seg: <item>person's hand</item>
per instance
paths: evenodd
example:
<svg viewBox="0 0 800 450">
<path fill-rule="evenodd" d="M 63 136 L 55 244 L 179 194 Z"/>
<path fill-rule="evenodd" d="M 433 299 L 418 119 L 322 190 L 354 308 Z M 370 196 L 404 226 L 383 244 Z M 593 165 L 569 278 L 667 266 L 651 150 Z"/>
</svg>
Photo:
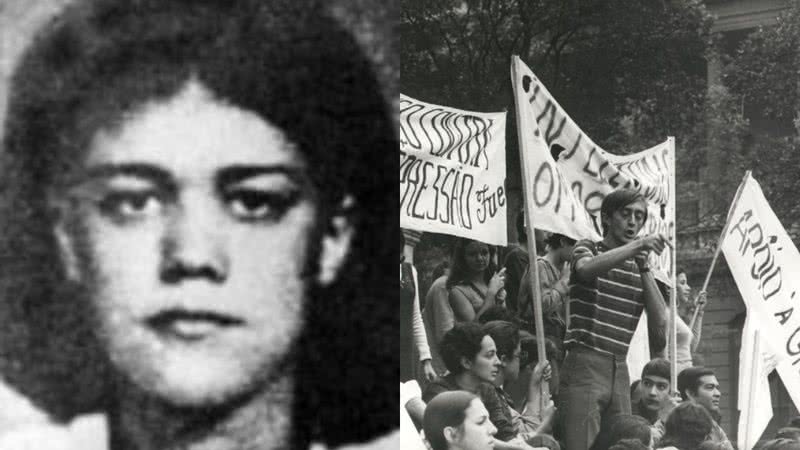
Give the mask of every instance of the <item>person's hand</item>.
<svg viewBox="0 0 800 450">
<path fill-rule="evenodd" d="M 642 256 L 643 252 L 648 252 L 646 253 L 654 252 L 659 256 L 667 246 L 673 247 L 668 237 L 662 233 L 656 233 L 644 237 L 637 240 L 639 253 L 636 257 Z"/>
<path fill-rule="evenodd" d="M 498 292 L 504 288 L 505 279 L 506 273 L 506 268 L 504 268 L 499 271 L 495 273 L 489 282 L 488 290 Z"/>
<path fill-rule="evenodd" d="M 705 307 L 707 302 L 707 295 L 706 291 L 700 291 L 700 292 L 695 300 L 695 305 L 698 310 L 702 312 Z"/>
<path fill-rule="evenodd" d="M 542 420 L 541 423 L 537 429 L 537 433 L 551 434 L 554 420 L 557 409 L 553 401 L 549 400 L 548 404 L 544 411 L 542 412 L 541 417 Z"/>
<path fill-rule="evenodd" d="M 550 365 L 549 361 L 545 360 L 545 361 L 537 363 L 533 371 L 531 376 L 531 380 L 536 383 L 540 383 L 543 381 L 549 382 L 551 378 L 552 374 L 552 369 Z"/>
<path fill-rule="evenodd" d="M 436 373 L 432 366 L 432 363 L 430 359 L 425 359 L 422 363 L 423 372 L 425 379 L 429 382 L 434 381 L 437 377 Z"/>
<path fill-rule="evenodd" d="M 503 306 L 507 297 L 507 291 L 504 289 L 506 288 L 502 288 L 497 292 L 496 297 L 496 304 Z"/>
</svg>

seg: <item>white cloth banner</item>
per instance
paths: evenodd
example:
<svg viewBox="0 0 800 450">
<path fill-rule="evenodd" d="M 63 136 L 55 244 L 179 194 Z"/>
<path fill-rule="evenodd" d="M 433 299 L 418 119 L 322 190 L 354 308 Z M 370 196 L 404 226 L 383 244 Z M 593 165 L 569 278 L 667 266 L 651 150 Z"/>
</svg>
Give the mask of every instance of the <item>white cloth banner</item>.
<svg viewBox="0 0 800 450">
<path fill-rule="evenodd" d="M 651 359 L 648 333 L 647 328 L 647 314 L 642 314 L 639 322 L 630 343 L 626 359 L 626 363 L 629 371 L 629 379 L 632 384 L 635 380 L 640 380 L 643 368 Z"/>
<path fill-rule="evenodd" d="M 400 106 L 400 225 L 404 228 L 448 234 L 472 239 L 495 245 L 507 245 L 507 201 L 505 189 L 506 166 L 505 143 L 506 113 L 478 113 L 426 103 L 401 95 Z"/>
<path fill-rule="evenodd" d="M 739 362 L 738 408 L 740 412 L 737 436 L 738 449 L 752 449 L 760 438 L 773 416 L 770 390 L 767 377 L 776 367 L 776 356 L 760 341 L 757 351 L 755 347 L 754 336 L 757 327 L 749 316 L 745 322 L 740 349 Z M 753 377 L 753 365 L 756 365 L 755 370 L 757 377 Z M 752 397 L 753 405 L 749 404 Z M 760 356 L 754 359 L 754 355 Z"/>
<path fill-rule="evenodd" d="M 521 151 L 525 151 L 529 186 L 524 187 L 532 200 L 536 228 L 559 233 L 578 239 L 600 240 L 602 235 L 600 209 L 603 198 L 616 188 L 625 187 L 641 192 L 648 201 L 648 217 L 641 236 L 659 232 L 672 237 L 674 230 L 675 195 L 673 191 L 675 162 L 674 141 L 670 140 L 649 149 L 633 154 L 621 156 L 608 153 L 596 145 L 565 112 L 534 74 L 518 57 L 512 57 L 512 81 L 514 89 Z M 657 279 L 672 286 L 671 265 L 672 251 L 664 251 L 661 256 L 651 255 L 651 262 Z"/>
<path fill-rule="evenodd" d="M 796 407 L 800 407 L 800 313 L 795 314 L 794 307 L 799 305 L 800 298 L 796 295 L 800 286 L 800 253 L 771 209 L 758 184 L 752 177 L 747 176 L 743 182 L 739 199 L 732 208 L 721 248 L 747 309 L 747 322 L 759 330 L 764 354 L 773 356 L 778 372 Z M 746 333 L 743 337 L 743 348 L 747 337 Z M 740 397 L 746 394 L 740 390 Z"/>
</svg>

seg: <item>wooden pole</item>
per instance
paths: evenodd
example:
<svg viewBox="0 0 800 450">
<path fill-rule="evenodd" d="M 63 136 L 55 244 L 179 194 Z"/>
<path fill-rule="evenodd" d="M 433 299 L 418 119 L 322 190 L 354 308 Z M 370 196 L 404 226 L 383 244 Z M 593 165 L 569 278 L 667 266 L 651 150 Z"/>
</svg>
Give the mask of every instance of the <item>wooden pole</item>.
<svg viewBox="0 0 800 450">
<path fill-rule="evenodd" d="M 533 304 L 533 308 L 538 356 L 538 363 L 546 361 L 545 339 L 543 325 L 541 293 L 538 266 L 534 219 L 531 213 L 532 208 L 530 204 L 532 200 L 528 194 L 528 190 L 531 185 L 529 175 L 526 170 L 526 154 L 521 145 L 522 137 L 522 126 L 520 114 L 521 109 L 517 103 L 517 87 L 514 78 L 517 71 L 517 59 L 512 55 L 512 84 L 514 88 L 516 112 L 516 123 L 519 142 L 519 153 L 520 157 L 524 204 L 527 239 L 527 246 L 529 257 L 529 266 Z M 549 383 L 544 381 L 541 383 L 542 389 L 540 411 L 542 411 L 549 400 Z"/>
<path fill-rule="evenodd" d="M 670 272 L 672 284 L 670 291 L 670 300 L 669 335 L 668 350 L 670 357 L 670 385 L 673 391 L 677 390 L 677 360 L 676 356 L 677 342 L 677 310 L 676 289 L 677 285 L 676 278 L 676 263 L 677 253 L 676 226 L 673 226 L 671 234 L 668 239 L 674 244 L 670 246 L 671 256 Z M 675 137 L 669 136 L 668 141 L 671 148 L 673 157 L 672 164 L 672 171 L 670 185 L 670 200 L 675 204 L 676 195 L 675 152 Z M 677 224 L 675 208 L 673 208 L 671 220 L 673 224 Z"/>
<path fill-rule="evenodd" d="M 717 241 L 715 252 L 712 258 L 711 264 L 703 284 L 701 291 L 706 291 L 718 258 L 721 251 L 722 243 L 729 228 L 731 216 L 740 197 L 744 185 L 746 181 L 751 175 L 751 171 L 747 170 L 736 192 L 727 214 L 724 226 Z M 689 328 L 693 329 L 695 323 L 699 312 L 699 308 L 695 308 L 693 315 L 689 324 Z"/>
<path fill-rule="evenodd" d="M 753 406 L 755 402 L 756 392 L 756 381 L 760 375 L 758 371 L 760 355 L 760 341 L 759 330 L 756 329 L 753 337 L 754 342 L 753 355 L 751 361 L 751 366 L 750 381 L 748 397 L 748 402 L 745 413 L 746 415 L 747 425 L 745 429 L 745 445 L 751 441 L 752 436 L 750 436 L 751 430 L 751 423 L 754 413 Z"/>
</svg>

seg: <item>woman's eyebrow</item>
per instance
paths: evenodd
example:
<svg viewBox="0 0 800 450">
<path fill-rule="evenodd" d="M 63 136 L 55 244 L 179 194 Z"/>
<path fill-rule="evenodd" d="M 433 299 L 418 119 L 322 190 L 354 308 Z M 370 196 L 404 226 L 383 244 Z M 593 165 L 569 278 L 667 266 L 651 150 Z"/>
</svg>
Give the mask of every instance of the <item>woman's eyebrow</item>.
<svg viewBox="0 0 800 450">
<path fill-rule="evenodd" d="M 166 170 L 153 164 L 145 163 L 125 163 L 121 164 L 105 163 L 89 167 L 86 171 L 84 179 L 89 180 L 115 177 L 118 176 L 126 176 L 145 179 L 165 187 L 172 189 L 176 189 L 176 182 L 170 173 Z"/>
<path fill-rule="evenodd" d="M 216 182 L 217 186 L 222 187 L 250 178 L 263 175 L 283 175 L 287 177 L 295 183 L 302 184 L 306 178 L 306 172 L 304 168 L 295 166 L 278 164 L 279 165 L 250 165 L 232 166 L 221 169 L 216 176 Z"/>
</svg>

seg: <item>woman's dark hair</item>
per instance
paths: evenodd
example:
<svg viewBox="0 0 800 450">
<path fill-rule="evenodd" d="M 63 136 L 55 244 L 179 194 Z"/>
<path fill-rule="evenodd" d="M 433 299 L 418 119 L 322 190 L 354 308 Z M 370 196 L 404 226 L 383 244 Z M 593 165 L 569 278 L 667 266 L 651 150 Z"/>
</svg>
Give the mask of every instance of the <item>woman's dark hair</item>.
<svg viewBox="0 0 800 450">
<path fill-rule="evenodd" d="M 450 373 L 457 374 L 464 372 L 466 370 L 461 363 L 462 358 L 472 361 L 478 355 L 481 350 L 481 344 L 484 338 L 489 335 L 479 324 L 472 322 L 458 323 L 450 330 L 445 333 L 440 344 L 440 351 L 445 366 Z"/>
<path fill-rule="evenodd" d="M 643 444 L 639 439 L 623 439 L 610 446 L 608 450 L 649 450 L 650 448 L 647 444 Z"/>
<path fill-rule="evenodd" d="M 649 446 L 651 439 L 651 427 L 649 422 L 642 417 L 628 414 L 620 414 L 612 418 L 610 430 L 610 441 L 612 444 L 625 439 L 634 439 L 639 440 L 644 446 Z"/>
<path fill-rule="evenodd" d="M 484 272 L 484 278 L 487 284 L 496 271 L 497 267 L 494 258 L 496 254 L 496 250 L 494 246 L 477 241 L 463 238 L 458 238 L 453 247 L 451 262 L 452 263 L 449 277 L 446 284 L 448 289 L 459 284 L 468 282 L 469 272 L 465 259 L 465 251 L 467 246 L 474 242 L 487 246 L 489 250 L 489 254 L 490 262 Z"/>
<path fill-rule="evenodd" d="M 466 416 L 466 410 L 477 396 L 467 391 L 447 391 L 439 394 L 430 401 L 426 406 L 423 421 L 423 428 L 425 432 L 425 436 L 433 450 L 447 450 L 448 446 L 445 438 L 443 432 L 446 427 L 453 427 L 458 428 L 462 427 Z"/>
<path fill-rule="evenodd" d="M 691 402 L 683 402 L 674 408 L 670 413 L 665 424 L 665 432 L 659 444 L 659 448 L 673 446 L 682 449 L 695 449 L 702 443 L 713 429 L 713 419 L 707 410 L 701 405 Z"/>
<path fill-rule="evenodd" d="M 66 283 L 52 234 L 53 216 L 48 206 L 47 193 L 56 192 L 74 168 L 81 165 L 90 140 L 98 130 L 119 127 L 126 116 L 148 102 L 171 99 L 192 79 L 208 90 L 220 101 L 251 112 L 279 128 L 295 143 L 310 168 L 309 175 L 319 195 L 321 236 L 329 216 L 347 194 L 353 196 L 356 237 L 339 280 L 322 294 L 316 286 L 306 309 L 306 330 L 299 342 L 296 382 L 299 399 L 294 407 L 298 447 L 314 438 L 335 446 L 346 441 L 367 439 L 397 427 L 396 346 L 398 331 L 395 308 L 384 299 L 386 286 L 394 285 L 396 253 L 384 244 L 398 232 L 395 206 L 397 185 L 389 174 L 395 173 L 396 163 L 391 152 L 398 144 L 392 116 L 370 64 L 349 32 L 326 14 L 323 3 L 289 0 L 78 0 L 42 29 L 22 58 L 12 78 L 0 170 L 0 259 L 0 317 L 5 325 L 0 332 L 0 371 L 5 379 L 60 421 L 80 413 L 108 409 L 109 367 L 93 334 L 83 293 Z M 315 271 L 317 246 L 313 246 L 309 269 Z"/>
<path fill-rule="evenodd" d="M 551 249 L 555 250 L 561 248 L 565 243 L 567 246 L 576 244 L 576 240 L 564 235 L 556 233 L 551 233 L 543 242 Z"/>
</svg>

